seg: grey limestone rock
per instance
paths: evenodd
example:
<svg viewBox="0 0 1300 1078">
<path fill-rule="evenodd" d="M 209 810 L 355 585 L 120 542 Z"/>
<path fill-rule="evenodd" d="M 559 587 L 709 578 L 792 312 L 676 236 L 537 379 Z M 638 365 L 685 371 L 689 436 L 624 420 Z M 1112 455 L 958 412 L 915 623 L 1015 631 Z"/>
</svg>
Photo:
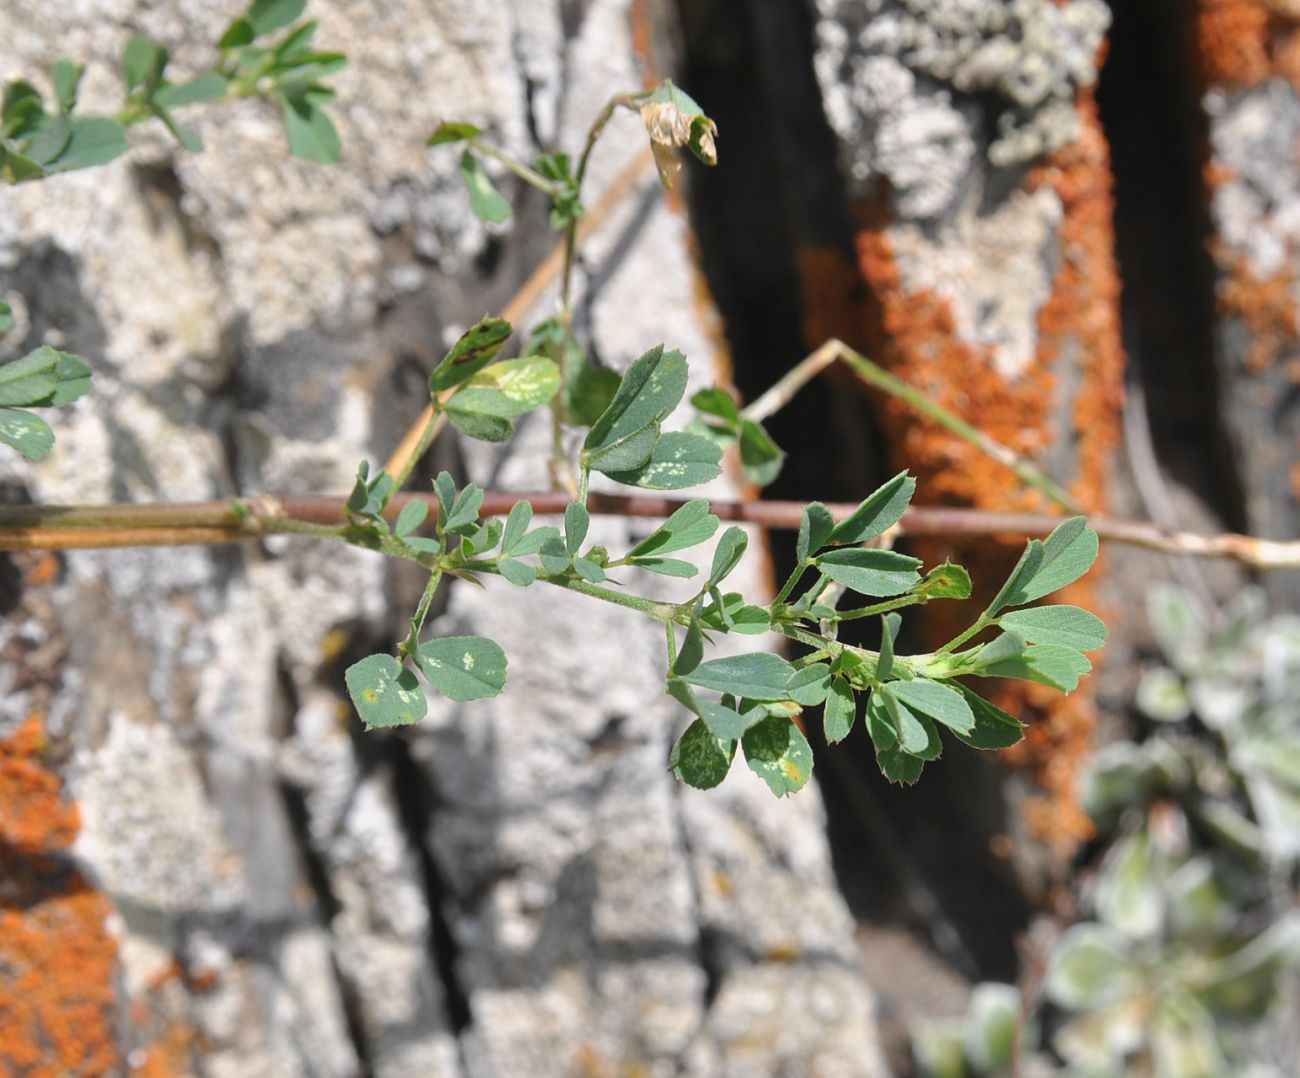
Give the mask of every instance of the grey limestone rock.
<svg viewBox="0 0 1300 1078">
<path fill-rule="evenodd" d="M 51 603 L 69 652 L 48 721 L 68 753 L 66 775 L 84 818 L 77 854 L 119 908 L 124 1010 L 135 1001 L 196 1032 L 195 1072 L 217 1075 L 534 1076 L 618 1073 L 880 1074 L 870 990 L 856 964 L 852 924 L 833 885 L 816 788 L 780 804 L 743 768 L 715 797 L 684 792 L 664 766 L 683 717 L 662 691 L 661 633 L 630 615 L 534 589 L 454 588 L 431 631 L 493 634 L 512 656 L 507 694 L 476 707 L 441 706 L 407 737 L 360 733 L 343 694 L 341 669 L 361 654 L 391 647 L 414 600 L 409 583 L 364 552 L 282 538 L 240 548 L 71 553 Z M 642 82 L 626 1 L 492 3 L 312 1 L 322 43 L 345 47 L 352 63 L 336 80 L 344 160 L 332 170 L 287 159 L 275 111 L 255 101 L 194 112 L 207 152 L 181 155 L 156 131 L 140 131 L 128 160 L 0 194 L 0 289 L 22 315 L 5 351 L 56 341 L 92 360 L 96 390 L 58 418 L 58 447 L 39 467 L 0 460 L 4 482 L 46 502 L 220 498 L 237 493 L 345 490 L 360 458 L 381 459 L 418 408 L 423 374 L 461 327 L 502 303 L 552 243 L 541 202 L 502 179 L 519 212 L 511 225 L 484 227 L 468 213 L 452 153 L 426 151 L 423 139 L 445 117 L 473 119 L 519 153 L 576 143 L 606 97 Z M 685 223 L 649 177 L 583 251 L 579 324 L 597 354 L 617 367 L 661 340 L 686 351 L 700 386 L 717 376 L 718 332 L 696 286 Z M 0 8 L 0 68 L 36 74 L 61 54 L 87 59 L 86 105 L 108 109 L 118 93 L 113 59 L 132 30 L 165 40 L 180 72 L 200 64 L 237 4 L 112 0 L 86 7 L 17 0 Z M 548 430 L 541 418 L 526 422 L 513 446 L 440 448 L 464 476 L 500 487 L 540 486 Z M 597 193 L 645 139 L 635 116 L 619 117 L 592 164 Z M 643 525 L 605 519 L 593 531 L 612 545 L 625 544 Z M 148 987 L 176 960 L 188 975 L 159 994 Z M 22 700 L 0 710 L 0 729 L 22 717 Z"/>
</svg>

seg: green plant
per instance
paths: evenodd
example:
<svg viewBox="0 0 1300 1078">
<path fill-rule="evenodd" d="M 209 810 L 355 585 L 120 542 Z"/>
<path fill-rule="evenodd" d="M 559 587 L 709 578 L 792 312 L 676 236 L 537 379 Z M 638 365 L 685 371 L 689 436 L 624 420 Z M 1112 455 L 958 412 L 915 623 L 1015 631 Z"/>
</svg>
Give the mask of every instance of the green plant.
<svg viewBox="0 0 1300 1078">
<path fill-rule="evenodd" d="M 177 84 L 165 77 L 171 56 L 164 46 L 140 36 L 129 38 L 120 61 L 127 95 L 122 109 L 114 116 L 80 113 L 77 106 L 84 66 L 63 58 L 51 66 L 52 109 L 37 86 L 23 79 L 6 82 L 0 104 L 0 180 L 14 185 L 105 164 L 127 152 L 126 128 L 149 119 L 158 119 L 186 150 L 199 153 L 204 147 L 197 133 L 174 117 L 175 110 L 200 103 L 254 96 L 274 97 L 281 105 L 291 154 L 324 163 L 334 162 L 341 152 L 337 131 L 321 107 L 335 96 L 323 80 L 346 65 L 345 55 L 311 48 L 319 24 L 300 20 L 307 0 L 255 0 L 227 29 L 218 43 L 220 54 L 216 67 Z M 54 443 L 54 432 L 44 420 L 24 409 L 67 405 L 90 389 L 91 370 L 82 358 L 44 346 L 0 367 L 0 440 L 32 462 L 46 457 Z M 0 336 L 8 332 L 15 323 L 11 306 L 0 298 Z M 286 31 L 272 42 L 266 40 L 280 30 Z"/>
<path fill-rule="evenodd" d="M 346 65 L 342 53 L 317 51 L 312 46 L 317 27 L 315 20 L 299 22 L 307 0 L 255 0 L 229 27 L 218 42 L 219 57 L 212 69 L 178 83 L 166 77 L 171 55 L 165 46 L 138 35 L 129 39 L 120 58 L 126 99 L 116 115 L 84 114 L 76 107 L 84 66 L 64 58 L 53 64 L 49 75 L 53 97 L 49 109 L 41 91 L 27 79 L 7 82 L 0 107 L 0 179 L 15 184 L 107 163 L 128 151 L 126 128 L 149 119 L 158 119 L 184 148 L 195 153 L 203 148 L 198 134 L 175 118 L 176 110 L 202 103 L 256 96 L 272 98 L 280 103 L 292 155 L 329 163 L 340 156 L 338 134 L 320 106 L 334 99 L 334 92 L 322 81 Z M 279 31 L 286 31 L 273 41 L 266 40 Z"/>
<path fill-rule="evenodd" d="M 773 600 L 761 604 L 723 586 L 746 552 L 747 532 L 721 523 L 703 498 L 685 502 L 644 540 L 621 553 L 588 543 L 590 476 L 658 492 L 688 489 L 718 477 L 723 452 L 734 446 L 749 479 L 761 486 L 776 477 L 784 457 L 761 422 L 822 365 L 837 356 L 877 378 L 889 377 L 841 345 L 807 361 L 748 409 L 717 387 L 694 394 L 695 417 L 684 431 L 664 429 L 687 390 L 686 360 L 675 350 L 653 347 L 620 374 L 593 364 L 572 329 L 572 280 L 588 163 L 603 130 L 620 109 L 640 115 L 662 182 L 670 184 L 683 148 L 707 165 L 716 163 L 716 126 L 689 96 L 669 81 L 652 91 L 615 95 L 598 114 L 576 161 L 562 153 L 545 154 L 530 166 L 497 149 L 473 123 L 443 123 L 429 145 L 461 145 L 461 172 L 475 214 L 501 222 L 511 211 L 484 164 L 492 160 L 550 197 L 552 225 L 565 236 L 559 312 L 531 330 L 520 358 L 499 358 L 513 329 L 504 319 L 487 318 L 466 332 L 428 377 L 429 403 L 409 445 L 377 472 L 363 462 L 339 526 L 296 520 L 235 498 L 228 511 L 247 531 L 272 530 L 340 540 L 421 565 L 429 574 L 424 594 L 395 653 L 370 655 L 345 672 L 348 690 L 367 727 L 418 722 L 428 708 L 418 673 L 438 692 L 458 702 L 493 696 L 505 687 L 506 658 L 496 643 L 479 637 L 423 640 L 424 621 L 443 580 L 498 576 L 519 587 L 541 582 L 635 611 L 664 625 L 667 691 L 695 717 L 672 750 L 671 767 L 686 783 L 705 788 L 721 782 L 738 750 L 777 795 L 795 791 L 807 782 L 813 759 L 799 720 L 803 708 L 822 707 L 827 740 L 842 741 L 862 712 L 882 770 L 894 781 L 913 782 L 941 751 L 940 726 L 976 748 L 998 748 L 1021 740 L 1022 724 L 973 692 L 964 678 L 1019 677 L 1071 692 L 1091 666 L 1083 652 L 1101 647 L 1106 630 L 1092 614 L 1074 607 L 1025 607 L 1082 576 L 1096 557 L 1098 539 L 1081 516 L 1062 521 L 1045 541 L 1034 540 L 993 602 L 966 630 L 933 654 L 895 654 L 901 609 L 931 601 L 968 599 L 971 581 L 962 567 L 945 563 L 922 577 L 918 560 L 883 547 L 916 488 L 906 473 L 896 476 L 839 521 L 819 502 L 801 511 L 797 566 Z M 168 50 L 140 37 L 129 41 L 123 57 L 127 104 L 114 118 L 75 113 L 80 68 L 61 60 L 52 74 L 58 110 L 46 113 L 41 96 L 29 83 L 11 83 L 4 114 L 5 175 L 14 182 L 108 161 L 125 150 L 125 127 L 155 117 L 188 149 L 201 148 L 196 135 L 173 118 L 172 110 L 203 101 L 260 94 L 280 99 L 293 153 L 323 161 L 338 157 L 337 136 L 319 106 L 332 95 L 321 81 L 345 62 L 341 55 L 311 51 L 315 22 L 296 24 L 306 0 L 256 0 L 222 35 L 218 67 L 177 85 L 167 80 Z M 570 496 L 560 526 L 532 527 L 532 507 L 520 501 L 504 520 L 482 517 L 483 491 L 439 474 L 433 503 L 410 499 L 395 517 L 387 511 L 445 422 L 467 437 L 499 442 L 512 436 L 517 419 L 547 404 L 553 416 L 552 473 Z M 0 370 L 0 400 L 9 405 L 61 404 L 88 386 L 89 370 L 78 359 L 45 349 L 19 361 L 6 387 Z M 729 634 L 777 634 L 803 651 L 792 661 L 772 649 L 706 659 L 705 644 Z M 704 581 L 672 600 L 632 593 L 618 577 L 632 571 Z M 879 616 L 883 645 L 875 652 L 837 640 L 841 623 Z M 718 535 L 706 574 L 685 555 Z M 841 610 L 849 592 L 875 602 Z M 959 421 L 938 410 L 939 419 L 964 434 Z M 29 434 L 19 448 L 41 449 Z"/>
<path fill-rule="evenodd" d="M 1214 619 L 1183 589 L 1161 584 L 1148 597 L 1149 619 L 1166 661 L 1147 668 L 1137 692 L 1137 708 L 1155 724 L 1145 742 L 1117 742 L 1098 751 L 1085 776 L 1085 801 L 1108 845 L 1085 895 L 1084 908 L 1091 916 L 1066 929 L 1047 955 L 1041 998 L 1032 1001 L 1035 1021 L 1021 1032 L 1019 1050 L 1026 1056 L 1035 1048 L 1034 1026 L 1048 1030 L 1046 1043 L 1074 1074 L 1148 1073 L 1175 1078 L 1241 1073 L 1268 1056 L 1270 1040 L 1281 1031 L 1300 958 L 1300 919 L 1294 911 L 1300 811 L 1300 770 L 1295 765 L 1300 722 L 1300 619 L 1286 615 L 1267 618 L 1261 592 L 1246 588 Z M 1006 1073 L 1018 1056 L 1003 1037 L 998 1052 L 980 1057 L 969 1046 L 988 1042 L 991 1021 L 1004 1028 L 1008 1013 L 972 1007 L 961 1027 L 931 1028 L 918 1039 L 918 1054 L 934 1076 Z"/>
<path fill-rule="evenodd" d="M 903 608 L 938 599 L 968 599 L 971 581 L 962 567 L 945 563 L 922 577 L 918 559 L 873 545 L 901 519 L 916 486 L 905 473 L 894 477 L 838 523 L 820 502 L 804 508 L 798 538 L 798 564 L 771 602 L 755 602 L 723 585 L 742 559 L 749 537 L 738 526 L 721 531 L 706 572 L 678 555 L 712 541 L 721 524 L 704 499 L 687 502 L 646 539 L 620 554 L 587 543 L 589 483 L 594 472 L 623 485 L 679 491 L 717 478 L 724 446 L 736 445 L 751 478 L 764 483 L 775 477 L 784 454 L 723 389 L 708 389 L 692 397 L 698 417 L 685 432 L 662 429 L 685 395 L 688 368 L 682 354 L 656 346 L 633 362 L 621 377 L 589 367 L 570 330 L 568 275 L 587 162 L 601 130 L 619 107 L 640 112 L 664 182 L 671 178 L 671 150 L 682 146 L 712 165 L 716 127 L 687 95 L 667 82 L 654 92 L 615 96 L 597 118 L 575 171 L 565 155 L 551 154 L 531 168 L 488 144 L 474 124 L 446 122 L 430 138 L 431 145 L 464 143 L 461 167 L 473 209 L 490 221 L 510 212 L 476 155 L 491 157 L 553 199 L 552 223 L 569 239 L 560 315 L 530 334 L 524 358 L 496 362 L 510 325 L 493 318 L 472 327 L 433 370 L 421 438 L 394 475 L 361 467 L 339 537 L 417 562 L 430 571 L 425 594 L 396 653 L 371 655 L 347 670 L 347 686 L 365 724 L 387 727 L 419 721 L 428 707 L 416 671 L 441 694 L 460 702 L 497 694 L 505 685 L 506 658 L 494 642 L 478 637 L 422 642 L 424 616 L 442 579 L 497 575 L 520 587 L 542 582 L 627 608 L 663 623 L 666 648 L 666 689 L 694 718 L 672 750 L 670 765 L 683 782 L 706 789 L 723 780 L 738 750 L 776 795 L 794 792 L 809 780 L 813 755 L 798 720 L 804 708 L 821 706 L 828 741 L 841 741 L 862 712 L 882 771 L 893 781 L 913 782 L 942 749 L 939 726 L 976 748 L 1001 748 L 1022 739 L 1022 724 L 968 688 L 964 677 L 1020 677 L 1071 692 L 1091 666 L 1083 652 L 1103 646 L 1106 629 L 1092 613 L 1066 606 L 1019 609 L 1073 582 L 1094 563 L 1098 538 L 1081 516 L 1064 521 L 1045 542 L 1034 540 L 993 602 L 966 630 L 933 654 L 902 656 L 893 651 Z M 445 472 L 436 480 L 437 510 L 426 533 L 424 503 L 409 503 L 391 527 L 383 511 L 445 419 L 463 434 L 495 442 L 511 436 L 516 418 L 549 402 L 553 410 L 556 474 L 576 475 L 562 525 L 530 528 L 531 507 L 517 504 L 504 523 L 478 517 L 484 493 L 472 485 L 459 489 Z M 705 647 L 716 636 L 773 632 L 805 652 L 791 661 L 772 649 L 705 659 Z M 703 582 L 675 600 L 634 594 L 612 574 L 633 569 Z M 837 641 L 840 623 L 879 616 L 883 646 L 876 652 Z M 842 611 L 838 605 L 848 592 L 878 601 Z M 586 431 L 572 459 L 564 449 L 567 433 Z M 1001 631 L 988 642 L 962 647 L 992 628 Z"/>
</svg>

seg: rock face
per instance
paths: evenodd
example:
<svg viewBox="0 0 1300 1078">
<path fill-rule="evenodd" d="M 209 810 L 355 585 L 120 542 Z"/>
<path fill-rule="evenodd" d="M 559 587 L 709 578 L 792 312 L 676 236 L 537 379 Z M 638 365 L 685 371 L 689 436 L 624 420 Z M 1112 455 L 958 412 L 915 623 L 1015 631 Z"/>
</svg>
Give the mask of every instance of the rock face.
<svg viewBox="0 0 1300 1078">
<path fill-rule="evenodd" d="M 746 773 L 707 796 L 677 786 L 664 764 L 682 716 L 661 691 L 662 643 L 656 627 L 544 589 L 453 589 L 430 631 L 491 634 L 511 656 L 509 692 L 481 706 L 441 708 L 408 736 L 361 734 L 344 699 L 341 671 L 360 654 L 391 647 L 422 586 L 357 550 L 282 539 L 234 549 L 99 552 L 21 561 L 1 639 L 7 682 L 0 726 L 0 869 L 21 884 L 0 892 L 0 960 L 32 979 L 43 954 L 83 954 L 83 989 L 27 997 L 13 1029 L 0 1023 L 0 1073 L 143 1074 L 277 1075 L 878 1074 L 870 991 L 855 961 L 852 924 L 833 884 L 816 790 L 780 803 Z M 312 0 L 323 44 L 346 48 L 352 62 L 336 80 L 345 161 L 331 169 L 287 160 L 276 115 L 258 102 L 195 111 L 206 153 L 180 155 L 155 130 L 117 164 L 5 192 L 0 207 L 0 288 L 20 314 L 5 351 L 58 342 L 92 361 L 96 391 L 59 417 L 56 452 L 37 468 L 3 460 L 9 492 L 43 502 L 208 499 L 240 493 L 344 490 L 359 459 L 382 460 L 419 407 L 424 373 L 466 323 L 500 306 L 554 241 L 540 199 L 501 180 L 517 211 L 512 226 L 487 229 L 468 213 L 452 152 L 425 152 L 423 140 L 442 118 L 469 118 L 522 154 L 575 145 L 609 94 L 642 84 L 648 60 L 633 44 L 670 30 L 627 2 L 385 3 Z M 617 367 L 661 340 L 688 353 L 701 386 L 719 375 L 718 335 L 689 258 L 687 226 L 649 176 L 583 251 L 578 327 L 595 354 Z M 88 107 L 113 108 L 116 56 L 130 31 L 164 40 L 179 72 L 200 66 L 236 5 L 109 0 L 94 10 L 19 0 L 0 11 L 0 67 L 33 75 L 64 54 L 90 62 L 82 95 Z M 440 445 L 441 465 L 496 488 L 541 486 L 549 431 L 539 418 L 509 448 Z M 643 142 L 638 123 L 616 120 L 591 165 L 597 193 Z M 20 816 L 37 792 L 61 814 L 55 832 L 32 831 Z M 597 538 L 619 548 L 642 526 L 608 520 Z M 757 553 L 746 584 L 766 586 Z"/>
<path fill-rule="evenodd" d="M 1084 508 L 1096 512 L 1106 505 L 1111 451 L 1118 439 L 1122 378 L 1109 154 L 1096 117 L 1093 90 L 1109 15 L 1101 0 L 945 3 L 926 0 L 819 0 L 815 65 L 856 212 L 856 266 L 829 249 L 807 253 L 805 279 L 816 336 L 841 335 L 1012 449 L 1038 462 Z M 1009 471 L 896 401 L 883 401 L 882 420 L 894 460 L 920 476 L 918 501 L 993 507 L 1050 508 L 1045 498 L 1024 487 Z M 1031 691 L 1006 699 L 1014 711 L 1043 715 L 1018 753 L 1047 797 L 1032 797 L 1023 810 L 1030 832 L 1065 852 L 1089 831 L 1074 790 L 1074 774 L 1090 742 L 1093 720 L 1089 703 L 1078 695 L 1065 702 Z M 951 555 L 970 567 L 978 585 L 995 589 L 1019 555 L 1017 547 L 926 544 L 927 562 Z M 960 627 L 941 611 L 926 611 L 936 641 Z M 865 302 L 842 282 L 856 274 L 870 291 Z M 1074 588 L 1070 602 L 1090 602 L 1091 580 Z"/>
<path fill-rule="evenodd" d="M 1297 171 L 1296 137 L 1300 134 L 1300 9 L 1289 3 L 1266 4 L 1257 0 L 1199 0 L 1193 17 L 1195 56 L 1208 139 L 1207 169 L 1216 301 L 1215 354 L 1225 422 L 1242 494 L 1245 527 L 1269 538 L 1291 538 L 1300 532 L 1300 401 L 1294 389 L 1300 377 L 1300 175 Z M 1267 582 L 1278 608 L 1293 607 L 1300 599 L 1300 573 L 1277 572 Z"/>
</svg>

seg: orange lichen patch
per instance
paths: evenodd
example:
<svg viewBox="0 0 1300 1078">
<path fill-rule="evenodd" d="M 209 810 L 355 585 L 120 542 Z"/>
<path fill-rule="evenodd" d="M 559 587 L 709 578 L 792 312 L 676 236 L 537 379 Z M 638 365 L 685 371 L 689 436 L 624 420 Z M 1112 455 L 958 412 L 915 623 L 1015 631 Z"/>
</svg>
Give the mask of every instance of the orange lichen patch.
<svg viewBox="0 0 1300 1078">
<path fill-rule="evenodd" d="M 1290 273 L 1280 272 L 1262 280 L 1254 276 L 1246 258 L 1234 253 L 1224 242 L 1211 243 L 1211 250 L 1220 273 L 1216 296 L 1220 314 L 1241 320 L 1248 332 L 1249 343 L 1242 361 L 1249 372 L 1257 373 L 1268 368 L 1285 352 L 1295 349 L 1300 331 L 1300 317 L 1294 297 L 1295 281 Z"/>
<path fill-rule="evenodd" d="M 1300 7 L 1288 0 L 1198 0 L 1192 25 L 1199 76 L 1204 86 L 1244 87 L 1255 86 L 1275 76 L 1284 77 L 1300 88 L 1300 34 L 1296 25 Z"/>
<path fill-rule="evenodd" d="M 1272 14 L 1263 0 L 1200 0 L 1196 8 L 1194 30 L 1202 77 L 1209 84 L 1255 85 L 1267 79 L 1273 72 L 1270 54 L 1269 30 Z"/>
<path fill-rule="evenodd" d="M 120 1056 L 113 1036 L 115 943 L 105 926 L 112 909 L 108 899 L 92 887 L 66 854 L 79 829 L 76 807 L 64 799 L 61 782 L 40 760 L 47 741 L 40 718 L 33 718 L 0 745 L 0 1074 L 3 1078 L 106 1075 L 119 1068 Z"/>
</svg>

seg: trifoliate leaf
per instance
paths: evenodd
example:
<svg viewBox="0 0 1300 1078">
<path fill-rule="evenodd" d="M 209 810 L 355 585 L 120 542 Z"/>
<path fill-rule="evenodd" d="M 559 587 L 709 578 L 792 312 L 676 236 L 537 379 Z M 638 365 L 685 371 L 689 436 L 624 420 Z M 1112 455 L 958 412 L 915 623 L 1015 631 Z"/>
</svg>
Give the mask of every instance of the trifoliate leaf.
<svg viewBox="0 0 1300 1078">
<path fill-rule="evenodd" d="M 629 463 L 612 462 L 611 451 L 661 423 L 680 401 L 685 390 L 687 377 L 686 361 L 680 352 L 665 350 L 658 345 L 634 361 L 623 376 L 614 399 L 593 425 L 583 445 L 582 458 L 584 466 L 596 469 L 598 456 L 607 467 L 617 470 L 630 470 L 641 467 L 649 458 L 656 438 L 644 447 L 644 456 Z"/>
</svg>

